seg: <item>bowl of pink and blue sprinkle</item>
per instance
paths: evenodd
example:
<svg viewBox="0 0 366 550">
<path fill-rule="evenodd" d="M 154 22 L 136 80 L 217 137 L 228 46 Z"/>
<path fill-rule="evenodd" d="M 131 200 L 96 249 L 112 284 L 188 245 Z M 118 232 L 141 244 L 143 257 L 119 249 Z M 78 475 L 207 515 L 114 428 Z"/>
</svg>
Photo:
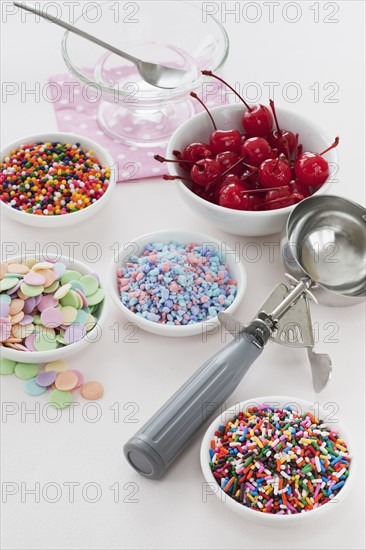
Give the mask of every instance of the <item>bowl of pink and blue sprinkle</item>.
<svg viewBox="0 0 366 550">
<path fill-rule="evenodd" d="M 125 316 L 141 328 L 152 333 L 167 336 L 187 336 L 216 331 L 219 324 L 218 313 L 223 312 L 232 313 L 242 301 L 246 286 L 246 274 L 239 257 L 222 242 L 208 235 L 188 231 L 179 230 L 175 231 L 162 231 L 140 236 L 120 249 L 117 256 L 111 263 L 108 276 L 108 284 L 114 303 Z"/>
<path fill-rule="evenodd" d="M 292 397 L 280 396 L 264 396 L 238 403 L 220 414 L 209 426 L 203 438 L 200 456 L 201 466 L 206 482 L 206 495 L 214 495 L 233 512 L 250 521 L 275 526 L 282 526 L 319 518 L 325 512 L 336 509 L 350 492 L 354 475 L 354 460 L 349 440 L 349 433 L 339 421 L 316 403 Z"/>
</svg>

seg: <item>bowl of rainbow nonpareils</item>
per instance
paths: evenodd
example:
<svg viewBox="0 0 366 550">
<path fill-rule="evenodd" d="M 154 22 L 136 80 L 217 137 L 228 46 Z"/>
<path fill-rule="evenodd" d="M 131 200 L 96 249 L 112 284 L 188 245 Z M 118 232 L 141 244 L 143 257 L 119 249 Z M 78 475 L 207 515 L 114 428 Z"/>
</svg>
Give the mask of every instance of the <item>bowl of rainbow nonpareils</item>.
<svg viewBox="0 0 366 550">
<path fill-rule="evenodd" d="M 1 263 L 0 294 L 0 330 L 1 354 L 3 358 L 19 362 L 39 363 L 62 359 L 81 350 L 89 343 L 97 342 L 101 335 L 101 326 L 106 315 L 105 294 L 98 275 L 84 263 L 61 256 L 47 255 L 47 258 L 15 257 Z"/>
<path fill-rule="evenodd" d="M 267 396 L 256 398 L 239 403 L 224 412 L 214 420 L 208 428 L 202 441 L 200 457 L 202 470 L 209 488 L 207 493 L 214 494 L 232 511 L 249 521 L 276 526 L 282 526 L 319 518 L 328 511 L 336 509 L 351 491 L 354 463 L 347 431 L 337 419 L 329 417 L 329 413 L 316 404 L 298 398 L 279 396 Z"/>
<path fill-rule="evenodd" d="M 0 156 L 0 204 L 1 212 L 19 223 L 43 228 L 66 227 L 86 220 L 100 211 L 110 198 L 116 182 L 114 163 L 113 159 L 105 149 L 93 140 L 73 133 L 53 132 L 55 133 L 39 134 L 19 139 L 2 150 Z"/>
<path fill-rule="evenodd" d="M 146 331 L 165 336 L 182 337 L 206 333 L 215 330 L 219 324 L 218 315 L 222 310 L 232 314 L 243 298 L 246 286 L 246 274 L 238 254 L 227 248 L 225 244 L 210 236 L 196 232 L 180 230 L 155 232 L 138 237 L 120 249 L 117 256 L 111 263 L 108 275 L 108 287 L 114 302 L 125 317 Z"/>
</svg>

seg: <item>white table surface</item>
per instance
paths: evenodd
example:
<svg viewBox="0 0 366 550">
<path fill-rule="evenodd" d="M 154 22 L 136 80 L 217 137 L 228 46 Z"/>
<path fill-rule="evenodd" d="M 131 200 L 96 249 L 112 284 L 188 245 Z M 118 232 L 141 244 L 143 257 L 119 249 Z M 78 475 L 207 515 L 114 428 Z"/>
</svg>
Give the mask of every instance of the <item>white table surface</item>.
<svg viewBox="0 0 366 550">
<path fill-rule="evenodd" d="M 20 408 L 18 413 L 1 419 L 1 478 L 2 482 L 1 539 L 3 549 L 184 549 L 268 549 L 364 549 L 363 535 L 364 499 L 364 346 L 365 310 L 362 304 L 349 309 L 312 307 L 313 321 L 319 328 L 318 351 L 331 354 L 334 373 L 329 386 L 318 396 L 313 393 L 306 352 L 270 344 L 234 393 L 228 404 L 261 395 L 283 394 L 316 401 L 323 405 L 332 402 L 337 409 L 336 417 L 349 424 L 349 434 L 354 440 L 354 466 L 359 476 L 346 505 L 337 507 L 318 522 L 282 529 L 259 527 L 231 514 L 214 496 L 202 499 L 203 478 L 199 464 L 200 435 L 161 481 L 150 481 L 133 472 L 122 456 L 122 445 L 203 361 L 223 345 L 217 333 L 204 344 L 199 337 L 179 340 L 158 337 L 139 331 L 136 344 L 127 342 L 126 323 L 108 297 L 110 312 L 101 340 L 70 360 L 70 366 L 81 369 L 88 378 L 103 381 L 106 395 L 98 402 L 99 408 L 85 408 L 86 402 L 80 399 L 73 422 L 66 411 L 55 424 L 42 417 L 46 396 L 39 398 L 40 420 L 29 414 L 22 418 L 21 412 L 35 407 L 36 400 L 24 394 L 21 382 L 14 376 L 1 378 L 2 401 Z M 298 110 L 317 121 L 332 135 L 341 135 L 339 182 L 332 187 L 334 192 L 364 204 L 364 70 L 363 37 L 364 2 L 353 2 L 319 3 L 320 22 L 314 23 L 313 3 L 302 2 L 302 18 L 296 23 L 286 23 L 281 11 L 284 5 L 276 7 L 274 22 L 269 23 L 268 8 L 259 2 L 263 17 L 254 25 L 228 15 L 226 25 L 232 45 L 225 72 L 229 82 L 280 82 L 279 91 L 289 82 L 298 82 L 303 96 L 297 103 L 288 103 L 276 92 L 277 105 Z M 49 242 L 75 243 L 76 258 L 83 259 L 83 246 L 94 241 L 102 248 L 102 257 L 94 266 L 105 282 L 106 269 L 113 255 L 109 247 L 116 242 L 122 244 L 143 233 L 159 229 L 187 227 L 210 233 L 229 244 L 255 242 L 262 244 L 262 258 L 255 263 L 245 261 L 248 277 L 248 289 L 237 316 L 247 322 L 276 283 L 284 279 L 278 252 L 271 263 L 266 243 L 278 243 L 278 235 L 260 239 L 239 238 L 216 231 L 179 202 L 174 185 L 157 179 L 119 186 L 105 212 L 83 226 L 47 233 L 2 219 L 2 243 L 31 248 L 40 243 L 41 248 Z M 44 86 L 49 75 L 65 70 L 59 49 L 62 30 L 45 23 L 21 23 L 19 13 L 5 18 L 6 2 L 2 2 L 2 81 Z M 2 145 L 23 136 L 57 129 L 52 103 L 30 99 L 24 103 L 18 93 L 1 103 Z M 324 103 L 324 85 L 337 83 L 336 103 Z M 325 24 L 322 20 L 338 7 L 338 22 Z M 320 101 L 316 103 L 310 87 L 317 81 L 320 87 Z M 120 328 L 120 343 L 114 343 L 112 327 L 117 322 Z M 39 483 L 40 501 L 26 492 Z M 102 416 L 98 422 L 87 421 L 96 411 Z M 74 499 L 70 499 L 69 484 L 76 483 Z M 137 423 L 127 421 L 135 406 Z M 98 502 L 93 502 L 96 487 L 100 493 Z M 263 101 L 268 100 L 268 87 L 263 90 Z M 337 326 L 337 334 L 331 337 L 332 327 Z M 12 486 L 16 494 L 5 496 Z M 127 496 L 136 489 L 134 498 Z"/>
</svg>

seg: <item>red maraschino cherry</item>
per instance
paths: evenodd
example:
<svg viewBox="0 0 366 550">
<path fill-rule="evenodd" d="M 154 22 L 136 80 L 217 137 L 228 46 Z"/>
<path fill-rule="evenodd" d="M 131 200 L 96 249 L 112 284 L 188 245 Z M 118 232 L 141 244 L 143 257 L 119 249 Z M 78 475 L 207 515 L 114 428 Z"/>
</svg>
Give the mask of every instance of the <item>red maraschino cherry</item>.
<svg viewBox="0 0 366 550">
<path fill-rule="evenodd" d="M 275 187 L 285 186 L 290 182 L 291 178 L 291 169 L 288 164 L 278 159 L 268 159 L 261 164 L 258 172 L 259 182 L 262 187 L 270 188 Z"/>
<path fill-rule="evenodd" d="M 201 74 L 212 77 L 220 81 L 227 87 L 242 101 L 246 108 L 243 116 L 242 123 L 247 136 L 248 137 L 266 137 L 271 132 L 273 124 L 273 118 L 269 109 L 263 105 L 250 106 L 236 90 L 220 77 L 212 73 L 212 71 L 204 70 Z"/>
<path fill-rule="evenodd" d="M 243 167 L 238 162 L 240 158 L 238 154 L 232 151 L 226 151 L 221 153 L 217 154 L 215 160 L 219 163 L 221 167 L 223 172 L 225 172 L 229 169 L 231 173 L 236 174 L 240 176 L 243 172 Z"/>
<path fill-rule="evenodd" d="M 197 161 L 193 166 L 191 170 L 191 177 L 194 183 L 195 183 L 206 188 L 221 176 L 222 172 L 221 166 L 216 160 L 212 159 L 204 159 Z"/>
<path fill-rule="evenodd" d="M 210 141 L 209 148 L 216 154 L 227 151 L 230 151 L 239 153 L 241 149 L 241 137 L 240 133 L 236 130 L 218 130 L 215 122 L 209 110 L 202 100 L 198 96 L 194 91 L 189 94 L 200 103 L 206 111 L 211 120 L 214 130 L 210 136 Z"/>
<path fill-rule="evenodd" d="M 336 137 L 332 145 L 319 154 L 311 152 L 305 152 L 298 156 L 295 165 L 295 175 L 299 182 L 308 186 L 318 186 L 323 184 L 329 176 L 329 166 L 327 161 L 323 157 L 324 154 L 337 146 L 339 142 L 339 137 Z"/>
<path fill-rule="evenodd" d="M 259 167 L 263 161 L 273 157 L 273 152 L 271 147 L 267 141 L 263 138 L 259 137 L 253 137 L 246 140 L 243 144 L 241 150 L 242 154 L 245 158 L 245 161 L 254 166 Z"/>
<path fill-rule="evenodd" d="M 197 143 L 192 143 L 188 145 L 184 150 L 182 154 L 182 160 L 196 162 L 199 160 L 206 158 L 212 158 L 213 154 L 209 147 L 209 145 L 204 143 L 196 142 Z"/>
</svg>

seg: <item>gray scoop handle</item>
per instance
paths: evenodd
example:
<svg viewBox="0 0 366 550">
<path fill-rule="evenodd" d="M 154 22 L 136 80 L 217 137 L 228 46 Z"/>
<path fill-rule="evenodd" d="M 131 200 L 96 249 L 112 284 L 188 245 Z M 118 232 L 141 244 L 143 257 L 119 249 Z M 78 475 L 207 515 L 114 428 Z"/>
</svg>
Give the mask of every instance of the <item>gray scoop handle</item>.
<svg viewBox="0 0 366 550">
<path fill-rule="evenodd" d="M 160 478 L 200 427 L 210 418 L 233 392 L 249 368 L 261 353 L 263 349 L 251 334 L 242 332 L 231 342 L 202 365 L 183 385 L 124 446 L 124 454 L 131 466 L 139 473 L 150 478 Z"/>
</svg>

